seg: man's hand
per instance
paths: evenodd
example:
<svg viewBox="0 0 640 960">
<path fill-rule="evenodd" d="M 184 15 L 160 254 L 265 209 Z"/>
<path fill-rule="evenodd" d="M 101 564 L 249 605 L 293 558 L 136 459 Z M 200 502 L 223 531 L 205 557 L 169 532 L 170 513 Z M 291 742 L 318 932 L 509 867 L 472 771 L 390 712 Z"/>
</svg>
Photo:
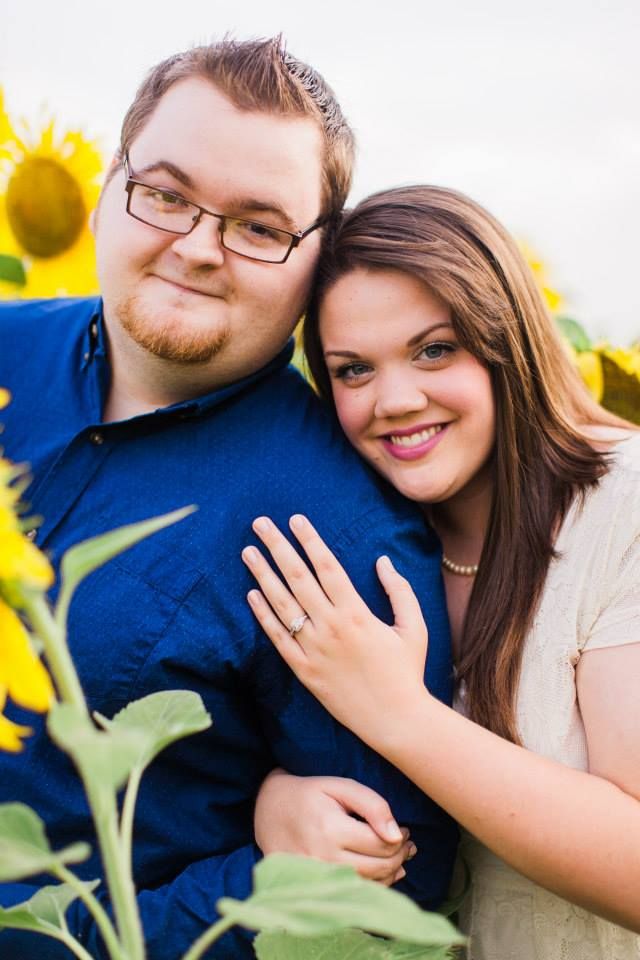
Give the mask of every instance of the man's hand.
<svg viewBox="0 0 640 960">
<path fill-rule="evenodd" d="M 297 777 L 276 768 L 264 781 L 257 798 L 255 814 L 255 839 L 263 853 L 288 852 L 309 856 L 335 863 L 345 863 L 354 867 L 361 876 L 389 886 L 406 876 L 403 863 L 415 854 L 416 848 L 409 838 L 409 830 L 398 826 L 386 801 L 371 789 L 353 780 L 335 777 Z"/>
</svg>

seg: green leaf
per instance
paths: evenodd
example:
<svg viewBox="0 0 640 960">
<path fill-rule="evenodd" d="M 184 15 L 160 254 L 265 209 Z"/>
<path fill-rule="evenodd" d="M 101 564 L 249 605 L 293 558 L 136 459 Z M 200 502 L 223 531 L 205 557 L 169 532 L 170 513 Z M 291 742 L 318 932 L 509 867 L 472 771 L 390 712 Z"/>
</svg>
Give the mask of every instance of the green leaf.
<svg viewBox="0 0 640 960">
<path fill-rule="evenodd" d="M 192 691 L 159 691 L 129 704 L 110 720 L 96 714 L 96 719 L 107 731 L 116 735 L 125 735 L 134 734 L 141 750 L 134 762 L 135 768 L 144 769 L 164 749 L 172 743 L 182 738 L 202 731 L 211 726 L 211 720 L 205 709 L 200 696 Z"/>
<path fill-rule="evenodd" d="M 145 748 L 145 739 L 142 733 L 126 729 L 105 731 L 97 729 L 82 711 L 70 704 L 56 704 L 50 711 L 48 719 L 48 730 L 51 737 L 58 746 L 71 756 L 79 771 L 86 786 L 90 784 L 93 796 L 95 790 L 104 791 L 104 797 L 110 797 L 125 784 L 133 767 Z"/>
<path fill-rule="evenodd" d="M 26 285 L 26 275 L 22 261 L 18 258 L 12 255 L 0 254 L 0 280 L 5 281 L 21 286 Z"/>
<path fill-rule="evenodd" d="M 306 937 L 294 936 L 283 931 L 261 932 L 253 943 L 258 960 L 448 960 L 452 955 L 448 947 L 431 947 L 381 939 L 357 930 L 346 930 L 333 934 L 317 937 Z"/>
<path fill-rule="evenodd" d="M 356 928 L 426 946 L 447 946 L 465 941 L 443 915 L 423 911 L 406 896 L 372 881 L 362 879 L 353 868 L 286 854 L 272 854 L 257 864 L 254 870 L 254 892 L 245 902 L 223 898 L 216 903 L 219 913 L 250 929 L 262 931 L 283 929 L 295 935 L 314 936 L 345 929 Z"/>
<path fill-rule="evenodd" d="M 40 817 L 29 807 L 20 803 L 0 804 L 0 882 L 17 881 L 43 872 L 52 873 L 58 865 L 81 862 L 89 857 L 90 851 L 89 845 L 82 843 L 76 843 L 56 852 L 52 850 L 46 837 L 44 824 Z"/>
<path fill-rule="evenodd" d="M 575 320 L 567 316 L 560 315 L 555 318 L 561 333 L 569 342 L 578 353 L 592 350 L 592 344 L 590 339 L 581 325 Z"/>
<path fill-rule="evenodd" d="M 56 618 L 59 624 L 63 622 L 73 593 L 81 581 L 89 574 L 115 556 L 156 532 L 181 520 L 196 510 L 196 506 L 188 506 L 167 514 L 136 523 L 123 526 L 107 533 L 88 539 L 66 551 L 61 562 L 61 589 L 56 611 Z"/>
<path fill-rule="evenodd" d="M 30 930 L 55 936 L 57 932 L 62 933 L 66 932 L 65 913 L 68 908 L 78 897 L 78 893 L 69 885 L 65 883 L 41 887 L 29 900 L 6 909 L 0 908 L 0 929 L 7 928 Z M 83 884 L 90 892 L 100 884 L 99 879 Z"/>
</svg>

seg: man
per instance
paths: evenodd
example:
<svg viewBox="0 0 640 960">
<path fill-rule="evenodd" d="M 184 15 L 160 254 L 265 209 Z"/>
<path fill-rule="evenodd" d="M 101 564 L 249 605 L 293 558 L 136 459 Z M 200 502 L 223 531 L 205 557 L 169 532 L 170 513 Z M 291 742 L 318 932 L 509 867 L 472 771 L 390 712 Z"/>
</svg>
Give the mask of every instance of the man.
<svg viewBox="0 0 640 960">
<path fill-rule="evenodd" d="M 339 725 L 296 683 L 259 630 L 244 600 L 251 585 L 239 557 L 242 547 L 253 540 L 249 523 L 260 512 L 282 525 L 293 512 L 307 513 L 345 565 L 369 604 L 383 617 L 390 613 L 374 574 L 374 559 L 385 551 L 423 592 L 430 631 L 429 686 L 445 700 L 450 696 L 450 664 L 438 552 L 413 510 L 370 476 L 298 374 L 288 367 L 290 335 L 306 305 L 326 224 L 342 207 L 351 182 L 352 135 L 330 90 L 314 70 L 287 55 L 277 42 L 225 42 L 174 56 L 151 71 L 124 120 L 120 150 L 107 178 L 94 222 L 102 299 L 12 304 L 0 307 L 0 383 L 13 391 L 2 437 L 7 457 L 31 463 L 30 511 L 44 518 L 36 541 L 57 562 L 71 544 L 99 532 L 194 502 L 200 509 L 184 521 L 150 538 L 89 577 L 75 598 L 70 617 L 70 644 L 91 708 L 110 716 L 125 703 L 159 689 L 190 688 L 200 693 L 213 719 L 212 730 L 167 749 L 143 780 L 136 820 L 135 875 L 150 960 L 175 960 L 212 920 L 220 895 L 247 896 L 257 851 L 252 832 L 252 803 L 266 771 L 279 764 L 298 774 L 325 773 L 356 777 L 387 797 L 397 821 L 408 825 L 418 849 L 403 887 L 422 904 L 433 906 L 445 895 L 456 837 L 452 822 L 402 777 Z M 0 756 L 0 801 L 27 801 L 45 818 L 53 845 L 90 836 L 86 804 L 67 761 L 39 729 L 19 757 Z M 66 957 L 56 944 L 30 934 L 1 933 L 0 956 L 19 960 Z M 99 935 L 81 907 L 70 909 L 70 926 L 93 956 L 106 956 Z M 215 957 L 251 957 L 248 937 L 233 931 L 218 946 Z M 33 893 L 33 885 L 0 887 L 2 903 L 19 902 Z M 80 871 L 85 878 L 98 875 L 95 856 Z"/>
</svg>

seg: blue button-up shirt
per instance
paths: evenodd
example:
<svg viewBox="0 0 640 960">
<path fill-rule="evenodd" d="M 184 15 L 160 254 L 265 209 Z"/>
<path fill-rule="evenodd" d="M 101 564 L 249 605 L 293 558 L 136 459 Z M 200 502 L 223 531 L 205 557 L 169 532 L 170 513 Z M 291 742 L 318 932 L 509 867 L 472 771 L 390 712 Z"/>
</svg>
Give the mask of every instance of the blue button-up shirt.
<svg viewBox="0 0 640 960">
<path fill-rule="evenodd" d="M 129 701 L 158 690 L 188 688 L 199 692 L 214 722 L 210 730 L 171 746 L 151 767 L 142 783 L 135 824 L 134 877 L 151 960 L 175 960 L 214 918 L 219 896 L 245 897 L 251 889 L 251 869 L 258 856 L 252 829 L 253 802 L 264 775 L 276 764 L 298 774 L 328 774 L 353 777 L 386 796 L 399 823 L 408 825 L 419 850 L 401 887 L 422 905 L 435 906 L 446 894 L 457 835 L 452 821 L 414 786 L 333 719 L 295 679 L 254 620 L 244 597 L 253 584 L 240 559 L 241 548 L 254 540 L 250 525 L 255 515 L 268 514 L 282 529 L 293 512 L 307 514 L 347 569 L 360 592 L 375 613 L 391 621 L 389 606 L 375 575 L 374 560 L 387 552 L 421 597 L 431 637 L 426 682 L 439 699 L 450 702 L 452 672 L 437 543 L 414 508 L 370 473 L 346 442 L 337 425 L 289 362 L 290 348 L 257 373 L 211 394 L 118 423 L 101 422 L 110 374 L 100 301 L 95 298 L 0 304 L 0 385 L 11 390 L 13 401 L 2 414 L 5 456 L 31 465 L 33 481 L 26 495 L 31 513 L 43 517 L 36 540 L 57 565 L 65 549 L 91 535 L 193 503 L 199 511 L 117 557 L 82 583 L 71 606 L 69 626 L 71 651 L 91 708 L 109 716 Z M 39 718 L 14 710 L 10 716 L 36 727 L 22 755 L 0 754 L 0 800 L 28 802 L 45 819 L 53 847 L 93 837 L 86 801 L 67 757 L 50 744 Z M 29 932 L 1 932 L 0 955 L 7 960 L 56 960 L 69 955 L 59 944 Z M 98 932 L 80 904 L 69 910 L 70 927 L 95 957 L 106 957 Z M 253 956 L 247 936 L 231 932 L 214 951 L 218 958 Z M 0 902 L 7 906 L 33 894 L 30 884 L 0 885 Z M 86 879 L 102 873 L 96 853 L 77 870 Z"/>
</svg>

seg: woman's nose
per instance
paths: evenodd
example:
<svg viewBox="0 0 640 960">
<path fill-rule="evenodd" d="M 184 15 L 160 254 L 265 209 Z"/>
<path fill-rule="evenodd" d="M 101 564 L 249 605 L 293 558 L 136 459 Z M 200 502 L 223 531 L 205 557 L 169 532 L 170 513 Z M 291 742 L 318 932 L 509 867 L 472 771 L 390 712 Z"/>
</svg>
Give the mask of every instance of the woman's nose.
<svg viewBox="0 0 640 960">
<path fill-rule="evenodd" d="M 414 382 L 411 377 L 395 376 L 397 377 L 387 377 L 379 380 L 374 412 L 377 418 L 397 418 L 413 412 L 418 412 L 425 409 L 428 405 L 429 401 L 425 390 Z"/>
</svg>

